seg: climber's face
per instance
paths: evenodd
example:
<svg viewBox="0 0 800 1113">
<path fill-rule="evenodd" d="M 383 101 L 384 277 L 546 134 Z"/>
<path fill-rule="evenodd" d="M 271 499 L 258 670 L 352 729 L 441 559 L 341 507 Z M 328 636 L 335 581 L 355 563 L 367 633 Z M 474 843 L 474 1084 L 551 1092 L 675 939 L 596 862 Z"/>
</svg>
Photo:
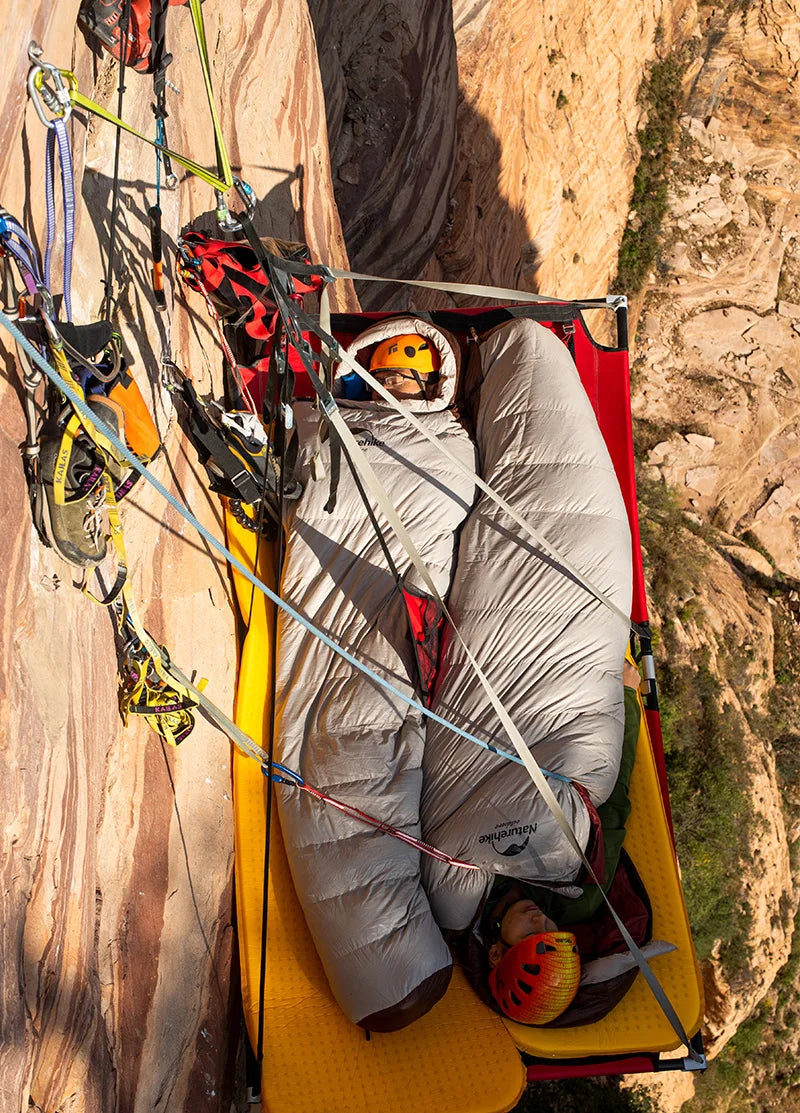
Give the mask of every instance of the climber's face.
<svg viewBox="0 0 800 1113">
<path fill-rule="evenodd" d="M 490 966 L 494 968 L 502 959 L 509 949 L 530 936 L 559 930 L 556 923 L 542 912 L 534 902 L 528 899 L 522 899 L 511 904 L 506 910 L 499 925 L 499 938 L 496 938 L 488 952 Z"/>
<path fill-rule="evenodd" d="M 423 397 L 416 379 L 411 371 L 407 369 L 393 369 L 381 372 L 373 372 L 374 376 L 389 393 L 400 399 L 419 399 Z M 373 400 L 380 400 L 380 395 L 373 389 L 372 394 Z M 421 378 L 424 384 L 425 378 Z"/>
<path fill-rule="evenodd" d="M 531 900 L 519 900 L 510 906 L 503 917 L 501 928 L 501 940 L 511 947 L 529 936 L 535 934 L 558 931 L 557 925 L 539 909 L 537 905 Z"/>
</svg>

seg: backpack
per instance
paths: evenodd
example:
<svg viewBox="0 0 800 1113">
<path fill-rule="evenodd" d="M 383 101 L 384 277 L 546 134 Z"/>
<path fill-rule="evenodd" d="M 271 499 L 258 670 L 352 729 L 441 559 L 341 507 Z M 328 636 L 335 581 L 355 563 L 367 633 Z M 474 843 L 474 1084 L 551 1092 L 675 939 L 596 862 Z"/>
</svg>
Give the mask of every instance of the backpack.
<svg viewBox="0 0 800 1113">
<path fill-rule="evenodd" d="M 124 57 L 125 65 L 143 73 L 154 73 L 165 69 L 172 57 L 164 52 L 164 41 L 167 11 L 169 6 L 185 6 L 188 0 L 129 0 L 129 25 L 123 43 L 123 28 L 126 0 L 84 0 L 79 13 L 79 20 L 88 30 L 99 38 L 106 50 L 121 61 Z"/>
</svg>

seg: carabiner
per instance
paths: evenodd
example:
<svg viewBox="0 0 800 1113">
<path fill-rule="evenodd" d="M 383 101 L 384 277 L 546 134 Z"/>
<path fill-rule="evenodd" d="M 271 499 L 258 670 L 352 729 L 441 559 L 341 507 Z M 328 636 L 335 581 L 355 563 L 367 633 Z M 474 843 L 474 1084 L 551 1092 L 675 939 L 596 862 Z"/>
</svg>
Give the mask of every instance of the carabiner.
<svg viewBox="0 0 800 1113">
<path fill-rule="evenodd" d="M 237 213 L 231 214 L 224 197 L 223 192 L 218 190 L 216 194 L 217 198 L 217 208 L 216 212 L 218 223 L 223 231 L 233 234 L 241 231 L 241 223 L 236 218 Z M 246 215 L 251 219 L 255 210 L 257 199 L 255 192 L 250 185 L 240 178 L 233 176 L 233 184 L 239 196 L 244 203 Z"/>
<path fill-rule="evenodd" d="M 27 80 L 27 88 L 37 114 L 44 125 L 49 128 L 54 128 L 54 118 L 60 118 L 66 123 L 72 112 L 71 90 L 77 89 L 77 80 L 73 74 L 41 60 L 42 49 L 34 40 L 29 45 L 28 54 L 32 64 Z M 49 119 L 45 112 L 45 105 L 54 115 Z M 46 83 L 45 75 L 52 81 L 53 87 Z"/>
<path fill-rule="evenodd" d="M 235 188 L 245 206 L 245 210 L 248 217 L 252 218 L 257 202 L 257 198 L 255 192 L 248 183 L 234 175 L 233 182 Z"/>
</svg>

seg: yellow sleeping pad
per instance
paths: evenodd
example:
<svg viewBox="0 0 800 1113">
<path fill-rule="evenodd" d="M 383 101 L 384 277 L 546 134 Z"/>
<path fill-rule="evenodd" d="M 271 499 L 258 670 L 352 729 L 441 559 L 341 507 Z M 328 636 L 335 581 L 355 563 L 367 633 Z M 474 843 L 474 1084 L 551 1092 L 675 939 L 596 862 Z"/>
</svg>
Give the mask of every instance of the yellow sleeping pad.
<svg viewBox="0 0 800 1113">
<path fill-rule="evenodd" d="M 653 938 L 675 944 L 678 950 L 652 959 L 652 967 L 690 1037 L 699 1030 L 703 1015 L 703 997 L 701 977 L 694 950 L 666 814 L 660 789 L 647 722 L 643 711 L 630 792 L 633 807 L 624 842 L 649 895 L 653 913 Z M 563 1029 L 531 1028 L 509 1021 L 505 1022 L 519 1048 L 532 1056 L 555 1059 L 619 1055 L 673 1050 L 682 1046 L 641 974 L 619 1004 L 601 1021 L 577 1028 Z"/>
<path fill-rule="evenodd" d="M 345 1018 L 331 994 L 294 890 L 274 808 L 270 860 L 262 1083 L 263 1108 L 271 1113 L 304 1113 L 316 1109 L 331 1113 L 504 1113 L 516 1104 L 526 1083 L 525 1067 L 501 1019 L 480 1002 L 458 969 L 445 996 L 427 1015 L 401 1032 L 368 1035 Z M 236 752 L 234 758 L 235 863 L 238 924 L 245 1015 L 251 1043 L 256 1046 L 258 1027 L 262 903 L 267 783 L 256 762 Z M 266 749 L 267 745 L 272 605 L 234 570 L 233 576 L 240 612 L 247 629 L 241 649 L 235 716 L 237 724 Z M 252 568 L 257 538 L 225 514 L 229 549 Z M 271 547 L 261 543 L 258 574 L 271 587 L 274 582 Z"/>
</svg>

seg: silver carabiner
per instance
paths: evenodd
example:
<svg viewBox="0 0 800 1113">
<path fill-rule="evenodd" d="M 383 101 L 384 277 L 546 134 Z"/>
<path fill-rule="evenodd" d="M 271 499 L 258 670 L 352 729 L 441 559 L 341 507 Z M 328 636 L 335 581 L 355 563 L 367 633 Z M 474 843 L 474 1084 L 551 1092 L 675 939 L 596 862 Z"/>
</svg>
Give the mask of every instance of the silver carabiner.
<svg viewBox="0 0 800 1113">
<path fill-rule="evenodd" d="M 247 216 L 252 218 L 257 202 L 257 198 L 255 192 L 248 183 L 236 176 L 233 176 L 233 184 L 239 196 L 244 203 Z"/>
<path fill-rule="evenodd" d="M 225 201 L 223 191 L 216 190 L 217 208 L 216 212 L 219 225 L 225 231 L 233 234 L 241 231 L 241 223 L 236 218 L 236 214 L 231 213 Z M 240 198 L 244 203 L 246 214 L 251 220 L 257 203 L 257 198 L 255 192 L 249 184 L 237 176 L 233 176 L 233 185 Z"/>
<path fill-rule="evenodd" d="M 61 70 L 57 67 L 42 61 L 42 47 L 33 40 L 29 45 L 28 56 L 32 64 L 27 80 L 27 88 L 37 114 L 44 125 L 48 128 L 54 128 L 54 118 L 61 118 L 65 123 L 72 113 L 72 103 L 69 84 L 65 81 Z M 45 105 L 54 114 L 52 118 L 48 117 L 45 112 Z M 52 81 L 54 88 L 47 84 L 45 75 Z"/>
</svg>

